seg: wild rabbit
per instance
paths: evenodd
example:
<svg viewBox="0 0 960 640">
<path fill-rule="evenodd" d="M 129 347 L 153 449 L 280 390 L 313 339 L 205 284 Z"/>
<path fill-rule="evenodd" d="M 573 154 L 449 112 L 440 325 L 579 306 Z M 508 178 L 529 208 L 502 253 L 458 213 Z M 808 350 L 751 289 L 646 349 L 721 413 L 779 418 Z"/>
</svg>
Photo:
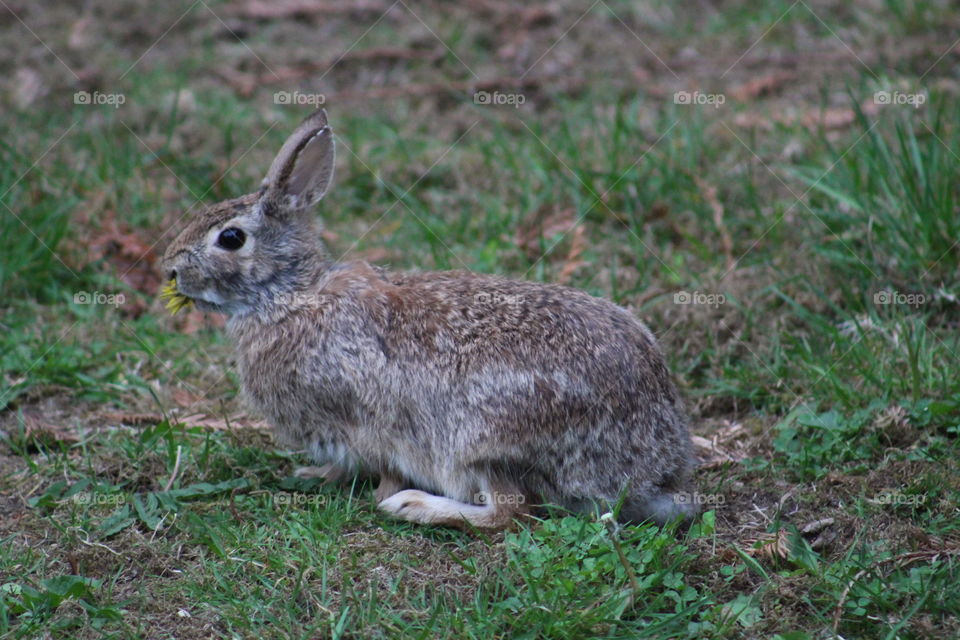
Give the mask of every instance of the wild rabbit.
<svg viewBox="0 0 960 640">
<path fill-rule="evenodd" d="M 173 308 L 193 301 L 199 309 L 227 314 L 227 330 L 235 342 L 244 393 L 267 418 L 283 443 L 305 449 L 335 477 L 341 473 L 374 473 L 382 478 L 375 494 L 381 510 L 413 522 L 500 529 L 543 502 L 582 512 L 620 503 L 620 520 L 662 522 L 693 516 L 694 506 L 683 499 L 691 470 L 691 445 L 682 405 L 652 333 L 625 309 L 575 289 L 464 272 L 393 273 L 362 262 L 335 262 L 321 242 L 313 210 L 332 182 L 335 143 L 324 110 L 306 118 L 280 149 L 258 192 L 204 208 L 167 249 L 163 261 Z"/>
</svg>

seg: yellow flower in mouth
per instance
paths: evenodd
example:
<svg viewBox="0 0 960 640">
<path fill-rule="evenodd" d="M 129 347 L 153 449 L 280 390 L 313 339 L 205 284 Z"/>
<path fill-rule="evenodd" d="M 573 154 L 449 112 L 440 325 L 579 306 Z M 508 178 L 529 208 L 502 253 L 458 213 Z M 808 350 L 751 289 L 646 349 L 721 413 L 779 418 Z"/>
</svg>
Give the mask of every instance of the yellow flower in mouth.
<svg viewBox="0 0 960 640">
<path fill-rule="evenodd" d="M 163 288 L 160 297 L 166 301 L 166 308 L 174 315 L 182 309 L 191 305 L 192 300 L 178 291 L 176 284 L 176 278 L 170 280 Z"/>
</svg>

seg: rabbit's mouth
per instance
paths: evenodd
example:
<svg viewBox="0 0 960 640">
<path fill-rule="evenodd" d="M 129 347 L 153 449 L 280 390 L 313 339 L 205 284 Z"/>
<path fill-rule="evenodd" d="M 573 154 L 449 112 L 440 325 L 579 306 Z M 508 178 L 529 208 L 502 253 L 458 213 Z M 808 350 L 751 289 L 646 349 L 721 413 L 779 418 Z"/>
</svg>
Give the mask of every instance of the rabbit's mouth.
<svg viewBox="0 0 960 640">
<path fill-rule="evenodd" d="M 166 300 L 166 308 L 174 315 L 181 310 L 190 306 L 195 301 L 181 292 L 177 288 L 176 278 L 173 278 L 165 285 L 161 293 L 161 299 Z"/>
<path fill-rule="evenodd" d="M 180 311 L 192 306 L 203 312 L 231 313 L 235 312 L 235 306 L 228 303 L 216 292 L 209 288 L 200 292 L 187 293 L 179 287 L 176 278 L 171 278 L 163 288 L 160 296 L 166 303 L 166 308 L 174 315 Z"/>
</svg>

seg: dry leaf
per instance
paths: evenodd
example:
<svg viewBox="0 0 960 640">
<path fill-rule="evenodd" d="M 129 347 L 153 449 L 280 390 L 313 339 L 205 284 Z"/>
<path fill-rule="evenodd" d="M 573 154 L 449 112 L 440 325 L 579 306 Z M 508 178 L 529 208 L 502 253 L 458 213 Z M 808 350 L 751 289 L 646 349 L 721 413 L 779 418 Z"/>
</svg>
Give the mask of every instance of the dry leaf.
<svg viewBox="0 0 960 640">
<path fill-rule="evenodd" d="M 41 75 L 36 71 L 27 67 L 21 67 L 17 71 L 14 77 L 13 88 L 13 99 L 16 105 L 21 109 L 29 107 L 40 95 L 43 87 L 43 83 Z"/>
<path fill-rule="evenodd" d="M 842 107 L 837 108 L 827 108 L 820 111 L 804 115 L 801 121 L 804 126 L 811 129 L 834 129 L 847 127 L 854 123 L 856 115 L 853 109 Z"/>
<path fill-rule="evenodd" d="M 633 69 L 633 80 L 638 84 L 642 84 L 648 82 L 651 78 L 651 74 L 646 68 L 638 66 Z"/>
<path fill-rule="evenodd" d="M 586 238 L 585 227 L 582 225 L 578 225 L 571 235 L 571 243 L 564 264 L 559 273 L 557 278 L 557 282 L 564 285 L 569 283 L 573 274 L 578 268 L 587 264 L 586 261 L 579 259 L 586 247 Z"/>
<path fill-rule="evenodd" d="M 230 4 L 225 11 L 227 15 L 257 19 L 272 19 L 302 17 L 307 17 L 313 14 L 324 14 L 328 15 L 363 12 L 381 14 L 387 11 L 390 5 L 379 2 L 367 2 L 363 0 L 330 1 L 318 0 L 248 0 L 247 2 Z"/>
<path fill-rule="evenodd" d="M 785 559 L 789 556 L 790 548 L 789 535 L 786 530 L 781 529 L 775 533 L 769 533 L 747 541 L 748 545 L 746 552 L 750 555 L 772 560 Z"/>
<path fill-rule="evenodd" d="M 180 423 L 192 426 L 208 427 L 217 430 L 222 430 L 242 428 L 250 428 L 260 430 L 270 430 L 269 425 L 265 421 L 252 419 L 245 415 L 239 415 L 228 420 L 220 417 L 214 417 L 199 413 L 181 417 L 170 416 L 171 423 Z M 107 413 L 103 415 L 105 421 L 132 426 L 157 425 L 165 419 L 160 413 L 120 413 Z"/>
<path fill-rule="evenodd" d="M 139 413 L 117 412 L 109 412 L 102 415 L 104 421 L 123 425 L 136 426 L 142 426 L 148 424 L 157 424 L 163 421 L 163 415 L 156 413 Z"/>
<path fill-rule="evenodd" d="M 93 23 L 93 19 L 89 16 L 85 16 L 74 22 L 70 29 L 68 37 L 68 47 L 75 50 L 87 48 L 91 42 L 90 31 L 90 27 Z"/>
<path fill-rule="evenodd" d="M 522 9 L 518 21 L 515 23 L 520 30 L 526 30 L 538 27 L 548 26 L 554 22 L 557 17 L 555 7 L 539 5 L 541 6 L 532 6 Z"/>
<path fill-rule="evenodd" d="M 79 442 L 79 438 L 71 428 L 46 422 L 35 416 L 24 413 L 25 432 L 24 437 L 25 441 L 49 446 L 55 443 L 62 443 L 71 444 Z"/>
<path fill-rule="evenodd" d="M 706 201 L 711 208 L 715 225 L 720 235 L 721 247 L 724 254 L 727 272 L 733 269 L 735 263 L 733 256 L 732 238 L 724 223 L 724 209 L 718 198 L 716 187 L 709 185 L 699 178 L 695 178 L 696 183 L 700 189 Z"/>
<path fill-rule="evenodd" d="M 177 388 L 171 391 L 171 397 L 174 403 L 181 407 L 191 407 L 196 405 L 204 399 L 202 397 L 185 389 Z"/>
<path fill-rule="evenodd" d="M 709 439 L 701 436 L 693 435 L 691 439 L 699 461 L 698 468 L 707 469 L 718 467 L 731 462 L 736 462 L 746 458 L 746 444 L 738 441 L 747 435 L 741 423 L 731 423 L 719 429 Z"/>
<path fill-rule="evenodd" d="M 758 77 L 731 90 L 730 93 L 733 98 L 740 101 L 745 101 L 771 94 L 783 87 L 784 84 L 796 78 L 794 72 L 779 70 L 764 76 Z"/>
<path fill-rule="evenodd" d="M 830 107 L 806 113 L 801 116 L 780 114 L 772 117 L 757 113 L 748 112 L 740 113 L 734 116 L 734 124 L 740 127 L 770 130 L 777 123 L 787 126 L 792 126 L 798 123 L 809 129 L 817 130 L 821 128 L 831 130 L 848 127 L 856 122 L 856 112 L 850 107 Z M 876 115 L 880 107 L 871 99 L 860 104 L 861 111 L 868 116 Z"/>
<path fill-rule="evenodd" d="M 834 524 L 835 519 L 831 517 L 816 520 L 809 523 L 802 527 L 800 531 L 804 534 L 812 534 L 820 532 L 825 528 Z"/>
<path fill-rule="evenodd" d="M 261 430 L 270 430 L 270 425 L 264 421 L 260 420 L 253 420 L 243 415 L 234 417 L 229 419 L 220 417 L 210 416 L 203 414 L 195 414 L 178 418 L 173 421 L 194 427 L 198 426 L 220 431 L 233 430 L 243 428 L 247 428 Z"/>
<path fill-rule="evenodd" d="M 758 129 L 766 131 L 772 129 L 775 123 L 773 119 L 765 115 L 755 112 L 741 112 L 734 115 L 733 121 L 736 126 L 741 128 Z"/>
<path fill-rule="evenodd" d="M 162 279 L 157 267 L 158 258 L 154 248 L 154 241 L 143 231 L 130 229 L 126 224 L 117 220 L 114 211 L 106 211 L 101 217 L 99 224 L 90 234 L 90 239 L 82 246 L 75 244 L 69 246 L 70 252 L 81 253 L 84 264 L 103 261 L 111 266 L 116 276 L 128 286 L 149 296 L 155 296 L 159 291 Z M 120 309 L 124 313 L 137 316 L 146 311 L 147 305 L 135 297 L 127 296 Z M 85 211 L 76 221 L 79 225 L 89 225 L 89 211 Z"/>
<path fill-rule="evenodd" d="M 549 250 L 553 237 L 570 233 L 576 223 L 575 210 L 571 209 L 558 210 L 548 215 L 541 208 L 526 220 L 522 221 L 518 227 L 516 234 L 516 245 L 525 251 L 529 259 L 536 259 L 542 255 L 541 238 L 545 249 Z"/>
<path fill-rule="evenodd" d="M 375 247 L 358 252 L 357 257 L 362 260 L 372 263 L 376 263 L 386 261 L 392 257 L 392 253 L 387 249 L 380 247 Z"/>
</svg>

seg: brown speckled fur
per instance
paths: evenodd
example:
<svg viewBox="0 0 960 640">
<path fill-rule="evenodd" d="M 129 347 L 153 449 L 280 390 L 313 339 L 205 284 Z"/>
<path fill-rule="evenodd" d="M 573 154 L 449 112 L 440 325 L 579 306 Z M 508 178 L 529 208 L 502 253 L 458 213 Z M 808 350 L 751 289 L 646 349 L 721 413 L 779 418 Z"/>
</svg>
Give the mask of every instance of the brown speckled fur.
<svg viewBox="0 0 960 640">
<path fill-rule="evenodd" d="M 236 343 L 244 392 L 287 444 L 308 450 L 319 463 L 383 476 L 377 496 L 383 510 L 416 522 L 503 528 L 534 504 L 549 502 L 582 512 L 625 497 L 621 513 L 624 520 L 664 520 L 693 514 L 689 505 L 674 500 L 673 493 L 685 490 L 691 467 L 690 442 L 681 403 L 651 332 L 624 309 L 575 289 L 464 272 L 390 273 L 361 262 L 334 263 L 322 246 L 311 210 L 330 184 L 333 162 L 333 139 L 323 111 L 308 117 L 282 148 L 259 192 L 207 208 L 168 247 L 163 267 L 200 308 L 228 313 L 228 331 Z M 242 229 L 248 238 L 242 248 L 231 252 L 215 245 L 218 233 L 229 226 Z"/>
</svg>

